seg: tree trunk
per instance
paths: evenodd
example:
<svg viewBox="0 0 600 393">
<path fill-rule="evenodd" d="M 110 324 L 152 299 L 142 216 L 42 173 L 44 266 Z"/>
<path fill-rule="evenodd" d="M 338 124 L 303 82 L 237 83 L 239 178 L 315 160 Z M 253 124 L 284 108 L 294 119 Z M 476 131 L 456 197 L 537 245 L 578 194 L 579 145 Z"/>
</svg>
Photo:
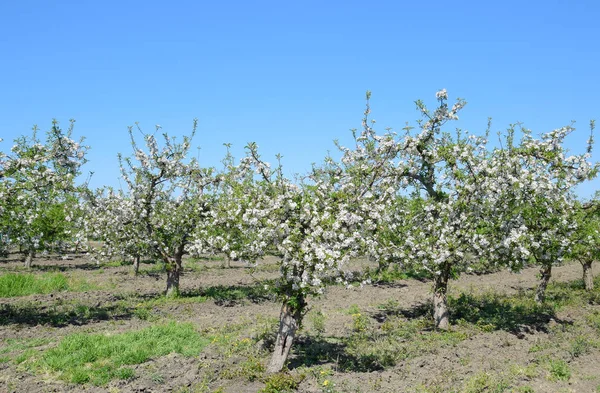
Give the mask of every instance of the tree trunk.
<svg viewBox="0 0 600 393">
<path fill-rule="evenodd" d="M 300 325 L 304 309 L 306 304 L 302 295 L 301 294 L 297 308 L 293 307 L 287 302 L 283 304 L 280 314 L 280 321 L 278 333 L 273 354 L 267 369 L 267 373 L 276 373 L 281 371 L 284 367 L 288 357 L 298 329 Z"/>
<path fill-rule="evenodd" d="M 231 259 L 230 257 L 226 255 L 223 261 L 222 267 L 225 268 L 231 268 Z"/>
<path fill-rule="evenodd" d="M 592 261 L 582 263 L 583 271 L 583 280 L 585 285 L 585 289 L 588 291 L 592 291 L 594 288 L 594 280 L 592 268 Z"/>
<path fill-rule="evenodd" d="M 433 306 L 434 310 L 434 316 L 435 328 L 443 330 L 449 330 L 449 313 L 447 301 L 447 290 L 450 273 L 450 267 L 448 264 L 444 264 L 440 270 L 440 274 L 436 276 L 434 284 Z"/>
<path fill-rule="evenodd" d="M 135 276 L 137 276 L 139 272 L 140 260 L 140 256 L 138 255 L 137 254 L 134 258 L 133 264 L 134 272 Z"/>
<path fill-rule="evenodd" d="M 179 280 L 182 269 L 182 255 L 178 253 L 174 258 L 169 258 L 165 261 L 166 263 L 167 277 L 167 287 L 165 295 L 168 297 L 178 297 L 180 293 L 179 286 Z"/>
<path fill-rule="evenodd" d="M 535 296 L 535 301 L 539 304 L 543 303 L 545 299 L 545 295 L 547 286 L 550 280 L 551 276 L 552 265 L 545 265 L 540 268 L 541 280 L 536 291 Z"/>
<path fill-rule="evenodd" d="M 24 264 L 25 262 L 25 267 L 28 269 L 32 267 L 33 261 L 33 260 L 35 257 L 35 249 L 29 249 L 26 254 Z"/>
</svg>

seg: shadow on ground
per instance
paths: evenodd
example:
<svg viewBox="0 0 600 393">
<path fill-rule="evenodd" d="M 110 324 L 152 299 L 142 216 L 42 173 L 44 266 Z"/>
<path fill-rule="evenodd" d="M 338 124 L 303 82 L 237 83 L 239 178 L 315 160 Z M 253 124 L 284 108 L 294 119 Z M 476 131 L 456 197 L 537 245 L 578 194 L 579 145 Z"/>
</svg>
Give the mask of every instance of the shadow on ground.
<svg viewBox="0 0 600 393">
<path fill-rule="evenodd" d="M 117 320 L 130 319 L 133 315 L 133 310 L 116 305 L 104 306 L 89 306 L 81 304 L 77 305 L 61 305 L 39 306 L 29 303 L 24 304 L 8 304 L 0 305 L 0 325 L 7 325 L 14 324 L 34 326 L 41 325 L 48 325 L 54 327 L 64 327 L 68 325 L 75 325 L 79 326 L 98 321 L 107 320 Z"/>
<path fill-rule="evenodd" d="M 325 340 L 325 338 L 316 336 L 300 336 L 294 346 L 294 353 L 289 362 L 289 368 L 293 369 L 301 367 L 308 367 L 327 364 L 332 364 L 335 369 L 342 372 L 370 372 L 383 370 L 384 366 L 380 364 L 379 360 L 371 354 L 367 354 L 356 356 L 348 353 L 346 344 L 342 342 L 333 342 Z"/>
</svg>

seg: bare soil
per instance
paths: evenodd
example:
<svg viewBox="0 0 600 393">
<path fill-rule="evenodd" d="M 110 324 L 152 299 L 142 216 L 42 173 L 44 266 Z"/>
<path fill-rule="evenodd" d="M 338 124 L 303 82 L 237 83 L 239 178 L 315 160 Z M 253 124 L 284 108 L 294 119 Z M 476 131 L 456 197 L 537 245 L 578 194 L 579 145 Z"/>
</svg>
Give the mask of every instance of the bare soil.
<svg viewBox="0 0 600 393">
<path fill-rule="evenodd" d="M 83 255 L 71 260 L 37 258 L 32 272 L 60 271 L 89 283 L 98 289 L 81 292 L 69 292 L 0 299 L 0 392 L 231 392 L 256 392 L 265 386 L 265 376 L 258 373 L 258 378 L 244 368 L 248 359 L 212 343 L 197 358 L 173 354 L 135 366 L 135 379 L 111 381 L 107 386 L 76 385 L 64 382 L 51 373 L 36 371 L 11 359 L 1 360 L 3 347 L 13 340 L 44 339 L 46 343 L 33 349 L 39 353 L 58 344 L 62 337 L 74 333 L 123 332 L 147 327 L 163 319 L 191 322 L 204 334 L 223 334 L 229 330 L 239 333 L 237 339 L 250 339 L 257 348 L 258 364 L 266 365 L 269 357 L 267 331 L 272 331 L 281 306 L 273 299 L 259 295 L 246 297 L 218 296 L 219 291 L 241 291 L 263 285 L 265 281 L 277 277 L 276 261 L 269 257 L 256 271 L 239 262 L 232 262 L 232 268 L 222 267 L 220 261 L 187 262 L 181 285 L 184 301 L 143 303 L 161 298 L 167 276 L 154 265 L 143 262 L 140 275 L 134 277 L 131 266 L 98 266 Z M 494 391 L 490 390 L 469 390 L 474 377 L 501 378 L 508 374 L 512 375 L 508 388 L 499 391 L 519 391 L 527 386 L 538 392 L 597 392 L 600 385 L 600 348 L 594 347 L 577 357 L 569 357 L 556 348 L 556 356 L 566 359 L 571 373 L 569 380 L 554 380 L 541 362 L 537 347 L 547 347 L 572 325 L 590 313 L 600 311 L 600 304 L 591 304 L 582 309 L 567 308 L 537 326 L 523 327 L 522 331 L 503 330 L 479 331 L 460 342 L 415 356 L 394 365 L 371 370 L 347 370 L 330 360 L 318 365 L 306 363 L 299 349 L 320 337 L 330 345 L 329 359 L 344 357 L 344 348 L 330 344 L 352 333 L 353 316 L 347 311 L 351 305 L 369 318 L 369 325 L 378 330 L 386 317 L 381 315 L 382 304 L 392 304 L 401 310 L 418 312 L 431 298 L 430 282 L 411 279 L 352 288 L 330 287 L 323 297 L 310 300 L 311 311 L 306 319 L 289 366 L 291 375 L 303 375 L 298 392 L 407 392 Z M 529 268 L 517 274 L 504 271 L 485 275 L 464 275 L 450 284 L 450 294 L 495 292 L 507 294 L 518 293 L 536 287 L 538 268 Z M 552 282 L 568 282 L 582 278 L 582 269 L 577 262 L 554 268 Z M 22 263 L 14 257 L 0 260 L 0 273 L 23 271 Z M 324 314 L 324 332 L 318 336 L 309 316 L 318 310 Z M 149 319 L 138 311 L 140 304 L 148 304 Z M 83 304 L 88 310 L 83 316 L 71 310 Z M 358 270 L 368 265 L 369 261 L 356 261 L 352 268 Z M 206 296 L 204 301 L 194 301 L 194 296 Z M 529 374 L 527 368 L 535 367 L 537 371 Z M 598 272 L 600 268 L 596 263 L 593 271 Z M 12 351 L 10 358 L 20 353 Z"/>
</svg>

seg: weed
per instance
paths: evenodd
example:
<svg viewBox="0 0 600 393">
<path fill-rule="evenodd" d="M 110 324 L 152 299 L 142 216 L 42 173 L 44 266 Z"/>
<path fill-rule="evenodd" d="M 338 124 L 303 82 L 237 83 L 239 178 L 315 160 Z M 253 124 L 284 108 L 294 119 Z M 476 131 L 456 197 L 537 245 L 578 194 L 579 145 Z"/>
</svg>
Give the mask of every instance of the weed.
<svg viewBox="0 0 600 393">
<path fill-rule="evenodd" d="M 534 363 L 531 363 L 530 365 L 524 366 L 513 365 L 510 370 L 512 375 L 514 376 L 527 378 L 528 379 L 532 379 L 537 377 L 539 373 L 538 370 L 538 365 Z"/>
<path fill-rule="evenodd" d="M 346 312 L 347 314 L 351 315 L 355 314 L 360 313 L 360 309 L 357 304 L 352 304 L 348 309 Z"/>
<path fill-rule="evenodd" d="M 395 299 L 391 298 L 386 301 L 378 306 L 378 309 L 382 311 L 387 315 L 391 315 L 396 314 L 400 306 L 399 302 Z"/>
<path fill-rule="evenodd" d="M 586 317 L 587 323 L 588 321 L 589 326 L 595 329 L 600 333 L 600 311 L 594 311 Z"/>
<path fill-rule="evenodd" d="M 567 363 L 563 360 L 550 360 L 549 365 L 549 370 L 550 374 L 549 379 L 556 381 L 568 381 L 571 376 L 571 371 Z"/>
<path fill-rule="evenodd" d="M 480 372 L 467 380 L 463 389 L 463 393 L 481 393 L 485 392 L 494 393 L 500 393 L 505 391 L 510 386 L 506 380 L 501 376 L 493 374 L 486 372 Z"/>
<path fill-rule="evenodd" d="M 265 371 L 265 367 L 262 363 L 261 359 L 253 355 L 249 355 L 246 359 L 240 363 L 227 368 L 220 373 L 221 377 L 229 379 L 238 378 L 243 378 L 249 381 L 253 381 L 259 379 L 263 375 Z"/>
<path fill-rule="evenodd" d="M 363 333 L 368 329 L 369 325 L 369 319 L 364 315 L 360 313 L 354 313 L 356 314 L 352 314 L 352 330 L 357 333 Z"/>
<path fill-rule="evenodd" d="M 157 384 L 161 384 L 164 383 L 164 377 L 162 374 L 158 373 L 152 373 L 150 377 L 153 382 Z"/>
<path fill-rule="evenodd" d="M 580 335 L 575 338 L 571 343 L 569 350 L 570 355 L 574 358 L 584 355 L 590 352 L 590 348 L 592 344 L 585 336 Z"/>
<path fill-rule="evenodd" d="M 309 319 L 315 332 L 319 335 L 322 335 L 325 331 L 325 322 L 326 318 L 323 312 L 319 309 L 309 314 Z"/>
<path fill-rule="evenodd" d="M 304 379 L 303 375 L 295 376 L 285 373 L 278 373 L 270 376 L 265 382 L 265 387 L 258 392 L 261 393 L 279 393 L 292 392 L 297 390 L 300 383 Z"/>
</svg>

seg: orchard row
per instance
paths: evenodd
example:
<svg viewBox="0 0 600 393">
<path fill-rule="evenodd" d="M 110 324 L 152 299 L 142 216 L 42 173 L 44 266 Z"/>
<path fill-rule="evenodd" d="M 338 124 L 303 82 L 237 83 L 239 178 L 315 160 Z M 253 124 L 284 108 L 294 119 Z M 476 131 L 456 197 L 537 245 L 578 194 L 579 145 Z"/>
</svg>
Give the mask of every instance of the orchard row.
<svg viewBox="0 0 600 393">
<path fill-rule="evenodd" d="M 600 254 L 600 206 L 593 200 L 584 204 L 577 200 L 573 187 L 596 176 L 599 166 L 591 161 L 593 123 L 585 154 L 567 155 L 563 140 L 575 129 L 569 126 L 535 137 L 529 130 L 512 127 L 498 137 L 498 147 L 489 147 L 490 131 L 478 136 L 460 130 L 444 131 L 447 123 L 456 119 L 465 102 L 460 99 L 450 107 L 445 89 L 436 94 L 436 110 L 429 110 L 421 100 L 416 102 L 421 118 L 415 127 L 406 127 L 399 133 L 376 134 L 370 119 L 369 92 L 361 131 L 354 131 L 354 147 L 340 147 L 340 160 L 329 157 L 295 182 L 284 176 L 279 156 L 275 166 L 264 161 L 256 144 L 248 144 L 245 156 L 236 162 L 228 151 L 221 168 L 204 168 L 189 154 L 195 130 L 179 144 L 164 133 L 162 138 L 143 133 L 143 143 L 136 140 L 133 127 L 130 131 L 133 156 L 118 156 L 126 190 L 116 190 L 106 187 L 94 191 L 76 183 L 89 148 L 71 138 L 73 122 L 65 133 L 55 121 L 44 142 L 35 134 L 17 139 L 10 152 L 0 155 L 0 252 L 19 247 L 29 268 L 36 253 L 56 249 L 86 248 L 88 239 L 100 240 L 101 247 L 89 250 L 97 258 L 134 259 L 136 270 L 142 256 L 163 260 L 167 270 L 166 296 L 178 296 L 184 254 L 222 253 L 231 259 L 256 264 L 267 254 L 280 256 L 280 274 L 274 289 L 282 301 L 279 332 L 268 372 L 282 370 L 306 310 L 308 297 L 321 294 L 327 285 L 350 282 L 343 266 L 352 258 L 365 255 L 376 260 L 382 269 L 394 264 L 401 268 L 424 272 L 433 278 L 433 316 L 438 329 L 448 329 L 449 319 L 446 296 L 449 279 L 476 266 L 505 267 L 515 272 L 529 264 L 540 265 L 541 279 L 535 298 L 541 303 L 554 265 L 567 257 L 581 261 L 587 289 L 593 286 L 591 264 Z"/>
</svg>

